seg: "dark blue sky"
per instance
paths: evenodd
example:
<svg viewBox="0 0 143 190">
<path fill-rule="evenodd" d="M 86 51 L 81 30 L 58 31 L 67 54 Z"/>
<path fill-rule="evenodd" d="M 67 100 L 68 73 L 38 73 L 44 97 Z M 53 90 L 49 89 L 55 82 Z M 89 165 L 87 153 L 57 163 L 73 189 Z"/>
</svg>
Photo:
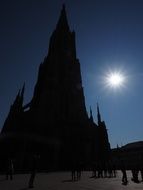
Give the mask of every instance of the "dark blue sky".
<svg viewBox="0 0 143 190">
<path fill-rule="evenodd" d="M 112 147 L 116 147 L 117 142 L 120 146 L 133 141 L 143 140 L 143 0 L 90 0 L 86 1 L 80 0 L 51 0 L 12 0 L 1 0 L 0 3 L 0 88 L 0 129 L 9 111 L 9 108 L 21 86 L 26 82 L 25 103 L 31 100 L 37 77 L 39 64 L 42 62 L 48 51 L 49 39 L 57 23 L 63 3 L 65 3 L 69 22 L 71 30 L 75 30 L 76 34 L 77 57 L 79 58 L 81 65 L 82 76 L 87 108 L 89 112 L 89 106 L 92 107 L 95 120 L 96 122 L 96 103 L 99 103 L 102 116 L 106 123 L 108 130 L 109 138 Z M 120 70 L 128 77 L 124 88 L 114 90 L 110 88 L 106 88 L 103 79 L 109 70 Z"/>
</svg>

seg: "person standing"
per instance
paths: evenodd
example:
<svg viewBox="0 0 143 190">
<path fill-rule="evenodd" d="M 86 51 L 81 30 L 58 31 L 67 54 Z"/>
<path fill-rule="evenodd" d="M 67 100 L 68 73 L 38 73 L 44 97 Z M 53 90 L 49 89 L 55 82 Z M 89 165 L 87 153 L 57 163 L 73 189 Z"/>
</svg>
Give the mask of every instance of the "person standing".
<svg viewBox="0 0 143 190">
<path fill-rule="evenodd" d="M 122 179 L 122 183 L 123 185 L 127 185 L 128 182 L 127 177 L 125 164 L 122 162 L 121 165 Z"/>
<path fill-rule="evenodd" d="M 6 174 L 6 180 L 8 180 L 10 176 L 10 180 L 11 180 L 13 179 L 13 175 L 14 171 L 13 163 L 12 159 L 9 158 L 7 164 L 6 168 L 7 167 L 6 171 L 7 169 Z"/>
<path fill-rule="evenodd" d="M 31 172 L 29 173 L 31 173 L 29 181 L 29 188 L 33 188 L 34 186 L 34 180 L 36 175 L 37 167 L 37 161 L 39 158 L 39 156 L 35 154 L 32 156 L 32 158 L 31 162 L 32 160 L 31 165 Z"/>
</svg>

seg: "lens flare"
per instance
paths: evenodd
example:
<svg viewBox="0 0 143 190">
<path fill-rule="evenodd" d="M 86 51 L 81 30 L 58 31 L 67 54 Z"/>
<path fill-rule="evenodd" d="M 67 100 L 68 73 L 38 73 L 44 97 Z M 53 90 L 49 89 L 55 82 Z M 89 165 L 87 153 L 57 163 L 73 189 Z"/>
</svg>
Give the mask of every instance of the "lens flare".
<svg viewBox="0 0 143 190">
<path fill-rule="evenodd" d="M 124 74 L 118 71 L 111 71 L 106 74 L 104 79 L 106 87 L 114 88 L 115 89 L 124 87 L 126 80 Z"/>
<path fill-rule="evenodd" d="M 124 81 L 124 77 L 119 73 L 112 73 L 108 76 L 107 81 L 107 83 L 111 86 L 116 88 L 117 87 L 121 86 L 122 85 Z"/>
</svg>

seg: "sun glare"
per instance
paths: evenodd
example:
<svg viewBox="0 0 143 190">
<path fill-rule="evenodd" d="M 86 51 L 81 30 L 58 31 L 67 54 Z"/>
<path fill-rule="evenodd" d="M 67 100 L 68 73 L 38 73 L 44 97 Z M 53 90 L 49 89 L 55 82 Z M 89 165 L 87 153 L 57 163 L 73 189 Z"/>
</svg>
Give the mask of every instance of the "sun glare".
<svg viewBox="0 0 143 190">
<path fill-rule="evenodd" d="M 115 71 L 113 72 L 110 71 L 105 77 L 105 83 L 107 87 L 114 88 L 114 89 L 123 87 L 125 83 L 125 75 L 124 77 L 123 73 Z"/>
<path fill-rule="evenodd" d="M 108 81 L 107 82 L 112 86 L 117 87 L 121 85 L 122 85 L 122 84 L 124 81 L 124 79 L 122 75 L 117 73 L 111 73 L 111 74 L 107 79 Z"/>
</svg>

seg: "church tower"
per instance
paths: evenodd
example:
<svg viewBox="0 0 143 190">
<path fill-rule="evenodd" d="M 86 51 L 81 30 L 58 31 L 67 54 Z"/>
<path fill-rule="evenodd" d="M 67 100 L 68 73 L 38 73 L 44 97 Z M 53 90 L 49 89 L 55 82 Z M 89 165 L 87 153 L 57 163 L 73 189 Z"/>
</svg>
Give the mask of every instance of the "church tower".
<svg viewBox="0 0 143 190">
<path fill-rule="evenodd" d="M 42 121 L 45 126 L 50 122 L 52 126 L 56 121 L 61 122 L 86 122 L 88 118 L 86 110 L 82 84 L 80 68 L 80 63 L 76 56 L 75 37 L 75 33 L 70 31 L 68 24 L 65 8 L 63 4 L 63 8 L 58 22 L 56 28 L 53 33 L 50 39 L 49 50 L 48 54 L 45 58 L 39 69 L 38 79 L 35 87 L 33 99 L 32 98 L 30 109 L 32 111 L 37 112 L 36 118 L 41 121 Z"/>
<path fill-rule="evenodd" d="M 73 164 L 82 162 L 83 163 L 89 165 L 93 162 L 98 161 L 98 159 L 103 156 L 106 158 L 107 152 L 109 144 L 107 130 L 104 122 L 102 122 L 99 110 L 99 106 L 97 106 L 98 118 L 98 124 L 95 123 L 92 115 L 92 111 L 90 108 L 90 116 L 89 118 L 86 109 L 79 61 L 76 54 L 75 36 L 75 32 L 70 30 L 67 19 L 65 7 L 64 4 L 55 29 L 51 36 L 50 40 L 48 53 L 44 60 L 39 67 L 38 78 L 35 87 L 32 99 L 27 105 L 23 106 L 23 100 L 25 85 L 18 94 L 11 108 L 1 133 L 2 138 L 5 146 L 4 150 L 7 150 L 7 142 L 13 142 L 10 144 L 12 153 L 19 162 L 19 167 L 23 168 L 25 161 L 29 156 L 29 154 L 40 154 L 40 168 L 61 169 L 69 169 Z M 103 154 L 105 149 L 107 150 L 106 154 Z M 22 158 L 18 158 L 20 154 Z"/>
</svg>

